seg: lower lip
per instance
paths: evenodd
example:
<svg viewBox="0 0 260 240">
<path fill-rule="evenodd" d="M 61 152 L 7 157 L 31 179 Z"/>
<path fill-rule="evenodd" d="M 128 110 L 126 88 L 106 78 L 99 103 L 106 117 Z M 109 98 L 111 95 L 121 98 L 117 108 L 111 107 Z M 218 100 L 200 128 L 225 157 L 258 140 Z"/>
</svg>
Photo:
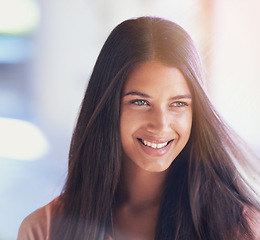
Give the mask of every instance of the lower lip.
<svg viewBox="0 0 260 240">
<path fill-rule="evenodd" d="M 167 153 L 169 150 L 174 141 L 174 140 L 169 143 L 169 144 L 164 147 L 160 148 L 152 148 L 145 145 L 138 140 L 137 140 L 139 143 L 143 151 L 147 154 L 151 156 L 161 156 Z"/>
</svg>

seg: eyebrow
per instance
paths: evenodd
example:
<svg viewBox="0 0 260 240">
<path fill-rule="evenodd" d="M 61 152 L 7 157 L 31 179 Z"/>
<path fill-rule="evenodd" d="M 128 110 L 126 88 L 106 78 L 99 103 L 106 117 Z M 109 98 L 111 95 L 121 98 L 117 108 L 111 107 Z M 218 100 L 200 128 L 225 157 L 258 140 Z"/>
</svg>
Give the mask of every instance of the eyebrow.
<svg viewBox="0 0 260 240">
<path fill-rule="evenodd" d="M 177 95 L 171 98 L 170 99 L 170 100 L 183 99 L 183 98 L 188 99 L 192 99 L 192 96 L 189 94 L 184 94 L 182 95 Z"/>
<path fill-rule="evenodd" d="M 148 98 L 152 98 L 148 95 L 137 91 L 131 91 L 129 92 L 124 94 L 123 97 L 126 96 L 130 96 L 128 95 L 134 96 L 138 96 Z"/>
<path fill-rule="evenodd" d="M 133 96 L 137 96 L 147 98 L 151 98 L 151 96 L 147 95 L 147 94 L 136 91 L 131 91 L 129 92 L 124 94 L 123 97 L 125 96 L 129 96 L 129 95 Z M 189 94 L 183 94 L 181 95 L 177 95 L 173 97 L 170 98 L 170 100 L 183 99 L 183 98 L 190 99 L 193 97 Z"/>
</svg>

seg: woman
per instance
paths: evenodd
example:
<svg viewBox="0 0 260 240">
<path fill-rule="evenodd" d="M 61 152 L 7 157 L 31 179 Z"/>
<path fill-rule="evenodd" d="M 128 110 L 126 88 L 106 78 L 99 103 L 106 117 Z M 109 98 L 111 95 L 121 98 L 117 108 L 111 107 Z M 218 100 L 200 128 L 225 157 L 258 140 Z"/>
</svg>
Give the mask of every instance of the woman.
<svg viewBox="0 0 260 240">
<path fill-rule="evenodd" d="M 196 239 L 259 239 L 259 203 L 254 193 L 238 171 L 239 163 L 247 163 L 241 152 L 231 139 L 231 134 L 212 106 L 203 88 L 203 79 L 199 56 L 191 38 L 181 27 L 167 20 L 150 17 L 143 17 L 123 22 L 114 29 L 103 46 L 90 79 L 72 139 L 69 157 L 69 167 L 67 180 L 62 195 L 46 206 L 38 210 L 24 220 L 19 230 L 18 239 L 156 239 L 160 240 L 165 239 L 187 240 Z"/>
</svg>

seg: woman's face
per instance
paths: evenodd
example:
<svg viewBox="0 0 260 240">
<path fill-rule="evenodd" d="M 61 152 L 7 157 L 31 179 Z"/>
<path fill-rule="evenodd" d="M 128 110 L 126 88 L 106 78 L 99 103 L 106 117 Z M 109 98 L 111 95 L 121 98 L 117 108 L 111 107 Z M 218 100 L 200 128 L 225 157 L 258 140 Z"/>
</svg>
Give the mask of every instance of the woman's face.
<svg viewBox="0 0 260 240">
<path fill-rule="evenodd" d="M 140 65 L 131 73 L 127 79 L 122 92 L 120 115 L 120 131 L 123 150 L 123 161 L 131 161 L 141 169 L 152 172 L 160 172 L 166 170 L 172 162 L 185 146 L 190 136 L 192 121 L 192 98 L 191 93 L 184 77 L 180 71 L 176 68 L 167 66 L 157 61 L 150 61 Z"/>
</svg>

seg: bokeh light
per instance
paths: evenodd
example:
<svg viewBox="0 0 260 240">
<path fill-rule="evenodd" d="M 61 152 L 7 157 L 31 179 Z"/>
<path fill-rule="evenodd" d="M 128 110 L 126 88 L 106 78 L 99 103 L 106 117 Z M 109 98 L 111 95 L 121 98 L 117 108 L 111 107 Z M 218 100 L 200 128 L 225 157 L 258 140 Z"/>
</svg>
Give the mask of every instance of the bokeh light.
<svg viewBox="0 0 260 240">
<path fill-rule="evenodd" d="M 42 157 L 47 154 L 49 149 L 49 145 L 46 138 L 40 129 L 31 123 L 25 121 L 14 119 L 0 118 L 0 147 L 1 145 L 0 152 L 0 158 L 14 159 L 21 160 L 29 161 L 36 160 Z"/>
<path fill-rule="evenodd" d="M 40 10 L 38 5 L 35 0 L 0 0 L 0 34 L 24 34 L 32 31 L 38 26 L 40 19 Z"/>
</svg>

